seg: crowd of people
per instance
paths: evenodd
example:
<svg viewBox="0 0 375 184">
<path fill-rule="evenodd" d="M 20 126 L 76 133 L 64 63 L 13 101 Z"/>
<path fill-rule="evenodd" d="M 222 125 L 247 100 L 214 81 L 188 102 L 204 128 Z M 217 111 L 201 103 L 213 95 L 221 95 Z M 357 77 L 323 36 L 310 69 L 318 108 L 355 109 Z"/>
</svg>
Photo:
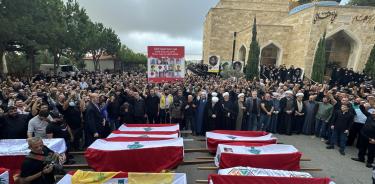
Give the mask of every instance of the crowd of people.
<svg viewBox="0 0 375 184">
<path fill-rule="evenodd" d="M 367 154 L 367 167 L 371 167 L 374 158 L 375 148 L 375 91 L 373 81 L 368 76 L 354 77 L 344 83 L 341 79 L 341 75 L 351 71 L 340 68 L 331 80 L 321 84 L 306 80 L 301 80 L 302 70 L 293 68 L 262 66 L 261 74 L 266 77 L 250 81 L 243 78 L 222 79 L 218 76 L 186 76 L 184 81 L 174 81 L 159 83 L 148 83 L 145 73 L 83 73 L 63 78 L 45 75 L 37 75 L 29 80 L 9 76 L 0 82 L 0 139 L 22 139 L 35 137 L 46 138 L 64 138 L 69 150 L 82 150 L 98 138 L 105 138 L 111 131 L 117 129 L 122 123 L 175 123 L 180 124 L 181 129 L 190 130 L 196 135 L 205 135 L 205 132 L 218 129 L 229 130 L 256 130 L 288 135 L 301 134 L 318 137 L 327 144 L 327 149 L 332 149 L 338 144 L 340 148 L 339 152 L 345 156 L 345 146 L 355 144 L 359 149 L 358 158 L 352 159 L 363 163 Z M 72 156 L 68 156 L 67 163 L 74 163 Z"/>
</svg>

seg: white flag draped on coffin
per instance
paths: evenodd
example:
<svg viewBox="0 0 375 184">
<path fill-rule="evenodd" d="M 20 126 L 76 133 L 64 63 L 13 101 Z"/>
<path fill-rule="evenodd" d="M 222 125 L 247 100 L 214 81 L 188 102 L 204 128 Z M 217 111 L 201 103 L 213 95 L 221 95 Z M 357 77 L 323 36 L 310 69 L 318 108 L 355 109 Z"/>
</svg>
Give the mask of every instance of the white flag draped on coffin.
<svg viewBox="0 0 375 184">
<path fill-rule="evenodd" d="M 275 144 L 277 141 L 277 139 L 273 137 L 271 133 L 269 133 L 262 131 L 243 131 L 223 130 L 214 130 L 216 131 L 206 132 L 206 139 L 207 147 L 211 153 L 216 153 L 217 145 L 220 144 L 238 142 L 260 143 L 267 143 L 271 144 L 271 143 Z"/>
<path fill-rule="evenodd" d="M 229 143 L 225 144 L 219 144 L 215 158 L 215 163 L 217 167 L 224 168 L 229 168 L 239 166 L 247 166 L 259 168 L 275 169 L 292 170 L 299 170 L 300 166 L 299 162 L 302 155 L 295 147 L 291 145 L 277 144 L 269 144 L 263 145 L 248 143 L 241 143 L 244 145 L 232 145 Z"/>
<path fill-rule="evenodd" d="M 114 138 L 100 139 L 96 140 L 93 144 L 88 147 L 85 153 L 85 156 L 88 163 L 95 171 L 112 171 L 135 172 L 159 172 L 163 170 L 174 168 L 182 162 L 184 153 L 183 144 L 183 138 L 171 139 L 148 138 L 136 137 L 138 138 L 129 137 L 116 137 Z"/>
<path fill-rule="evenodd" d="M 118 130 L 123 131 L 143 131 L 150 132 L 155 131 L 174 132 L 179 132 L 179 125 L 177 124 L 124 124 L 120 126 Z"/>
<path fill-rule="evenodd" d="M 4 139 L 0 140 L 0 166 L 8 169 L 12 172 L 20 169 L 23 161 L 25 157 L 30 151 L 26 139 Z M 55 152 L 60 153 L 65 153 L 66 149 L 66 145 L 64 139 L 43 139 L 44 145 L 48 146 L 47 147 Z"/>
<path fill-rule="evenodd" d="M 113 131 L 108 137 L 108 138 L 119 137 L 141 137 L 158 138 L 178 138 L 179 136 L 178 132 L 160 132 L 156 131 L 152 132 L 140 131 L 121 131 L 115 130 L 117 131 Z"/>
<path fill-rule="evenodd" d="M 26 139 L 1 139 L 0 142 L 0 156 L 7 155 L 27 155 L 30 151 L 28 144 Z M 43 141 L 44 145 L 55 152 L 62 153 L 66 152 L 66 145 L 64 139 L 58 138 L 54 139 L 43 139 Z"/>
<path fill-rule="evenodd" d="M 56 184 L 70 184 L 74 182 L 72 181 L 82 184 L 102 183 L 103 184 L 162 184 L 160 183 L 167 184 L 187 184 L 186 173 L 136 173 L 114 172 L 101 172 L 79 171 L 71 173 L 67 174 Z M 76 175 L 79 174 L 79 176 Z"/>
<path fill-rule="evenodd" d="M 232 167 L 234 168 L 220 169 L 217 174 L 213 174 L 209 176 L 209 184 L 249 184 L 247 183 L 256 184 L 336 184 L 328 178 L 314 178 L 308 173 L 304 172 L 300 172 L 280 170 L 262 169 L 258 168 L 246 167 Z"/>
</svg>

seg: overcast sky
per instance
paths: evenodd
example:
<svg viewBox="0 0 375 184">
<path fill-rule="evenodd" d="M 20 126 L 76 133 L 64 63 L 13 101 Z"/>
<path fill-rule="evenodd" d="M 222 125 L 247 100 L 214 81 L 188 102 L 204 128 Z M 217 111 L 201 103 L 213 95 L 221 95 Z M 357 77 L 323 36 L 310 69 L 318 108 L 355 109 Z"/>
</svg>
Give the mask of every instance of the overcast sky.
<svg viewBox="0 0 375 184">
<path fill-rule="evenodd" d="M 203 24 L 206 15 L 210 8 L 216 5 L 219 0 L 78 0 L 81 6 L 85 8 L 90 18 L 94 21 L 103 23 L 106 27 L 110 27 L 114 29 L 123 43 L 135 51 L 145 53 L 148 45 L 158 45 L 185 46 L 186 54 L 191 58 L 195 59 L 200 59 L 202 52 Z M 196 57 L 190 56 L 195 54 Z"/>
<path fill-rule="evenodd" d="M 203 28 L 205 17 L 211 7 L 215 6 L 219 0 L 78 0 L 79 4 L 86 9 L 89 16 L 93 21 L 103 23 L 106 27 L 110 27 L 114 29 L 121 39 L 122 43 L 126 45 L 135 51 L 145 53 L 148 45 L 160 45 L 185 46 L 187 59 L 201 59 L 202 50 Z"/>
</svg>

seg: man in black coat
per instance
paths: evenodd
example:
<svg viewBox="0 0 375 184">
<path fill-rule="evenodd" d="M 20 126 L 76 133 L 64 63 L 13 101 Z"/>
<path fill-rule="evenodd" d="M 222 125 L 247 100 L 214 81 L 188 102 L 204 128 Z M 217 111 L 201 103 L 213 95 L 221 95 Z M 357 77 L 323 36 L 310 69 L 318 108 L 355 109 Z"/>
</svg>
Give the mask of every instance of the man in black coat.
<svg viewBox="0 0 375 184">
<path fill-rule="evenodd" d="M 96 93 L 92 93 L 90 96 L 90 101 L 86 108 L 85 117 L 84 116 L 85 124 L 86 145 L 87 146 L 88 146 L 92 144 L 97 138 L 103 138 L 105 130 L 105 121 L 103 117 L 101 115 L 98 104 L 99 102 L 99 95 Z"/>
<path fill-rule="evenodd" d="M 295 105 L 292 91 L 286 91 L 286 96 L 280 100 L 280 107 L 282 114 L 282 121 L 279 122 L 281 122 L 278 126 L 278 131 L 280 134 L 284 134 L 291 135 L 292 133 L 292 122 L 293 114 L 295 110 Z"/>
<path fill-rule="evenodd" d="M 341 104 L 341 109 L 335 112 L 332 119 L 332 123 L 331 128 L 333 131 L 331 138 L 330 145 L 326 148 L 328 149 L 332 149 L 334 148 L 334 144 L 338 142 L 336 141 L 339 140 L 340 152 L 341 155 L 345 155 L 345 150 L 347 139 L 352 122 L 353 122 L 354 116 L 349 110 L 349 105 Z"/>
<path fill-rule="evenodd" d="M 0 117 L 0 139 L 25 139 L 27 134 L 28 121 L 28 117 L 27 115 L 19 114 L 17 112 L 17 108 L 13 106 L 10 106 L 7 115 L 5 115 Z"/>
<path fill-rule="evenodd" d="M 358 148 L 359 146 L 358 158 L 353 158 L 351 159 L 357 161 L 361 162 L 365 162 L 366 150 L 367 152 L 367 162 L 366 167 L 367 167 L 371 168 L 374 160 L 375 152 L 375 109 L 370 109 L 368 112 L 366 109 L 362 104 L 360 108 L 362 112 L 367 118 L 365 124 L 361 130 L 360 132 L 360 136 L 358 140 Z"/>
<path fill-rule="evenodd" d="M 235 128 L 236 119 L 238 111 L 239 110 L 235 108 L 235 104 L 229 99 L 229 93 L 227 92 L 226 91 L 223 95 L 224 100 L 223 100 L 222 104 L 223 114 L 223 122 L 221 127 L 220 128 L 224 130 L 234 130 Z"/>
<path fill-rule="evenodd" d="M 159 107 L 160 99 L 155 93 L 155 91 L 154 89 L 150 89 L 150 94 L 148 95 L 147 96 L 145 100 L 146 106 L 146 111 L 148 119 L 148 122 L 151 124 L 158 124 L 159 122 L 159 111 L 160 105 Z"/>
<path fill-rule="evenodd" d="M 142 124 L 145 123 L 145 118 L 147 117 L 146 113 L 146 109 L 145 102 L 141 96 L 140 96 L 138 92 L 135 92 L 134 94 L 135 98 L 134 105 L 133 104 L 134 114 L 134 123 Z"/>
</svg>

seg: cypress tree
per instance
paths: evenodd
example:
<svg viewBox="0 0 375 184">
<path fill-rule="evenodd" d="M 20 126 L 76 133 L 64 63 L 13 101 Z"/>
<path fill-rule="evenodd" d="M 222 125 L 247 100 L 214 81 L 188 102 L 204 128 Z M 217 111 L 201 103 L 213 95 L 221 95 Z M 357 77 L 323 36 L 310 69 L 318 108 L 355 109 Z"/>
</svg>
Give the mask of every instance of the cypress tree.
<svg viewBox="0 0 375 184">
<path fill-rule="evenodd" d="M 372 76 L 370 77 L 375 78 L 375 44 L 372 49 L 369 57 L 367 62 L 365 66 L 364 73 L 367 75 Z"/>
<path fill-rule="evenodd" d="M 326 40 L 325 38 L 326 34 L 325 32 L 323 36 L 320 40 L 318 44 L 318 47 L 316 51 L 314 61 L 312 73 L 312 80 L 316 82 L 322 83 L 324 79 L 324 76 L 326 64 L 325 52 L 326 44 Z"/>
<path fill-rule="evenodd" d="M 252 32 L 252 38 L 250 46 L 249 55 L 247 62 L 246 71 L 246 77 L 248 80 L 252 80 L 255 77 L 259 78 L 259 61 L 260 49 L 259 44 L 257 40 L 257 33 L 256 18 L 255 16 L 254 20 Z"/>
</svg>

